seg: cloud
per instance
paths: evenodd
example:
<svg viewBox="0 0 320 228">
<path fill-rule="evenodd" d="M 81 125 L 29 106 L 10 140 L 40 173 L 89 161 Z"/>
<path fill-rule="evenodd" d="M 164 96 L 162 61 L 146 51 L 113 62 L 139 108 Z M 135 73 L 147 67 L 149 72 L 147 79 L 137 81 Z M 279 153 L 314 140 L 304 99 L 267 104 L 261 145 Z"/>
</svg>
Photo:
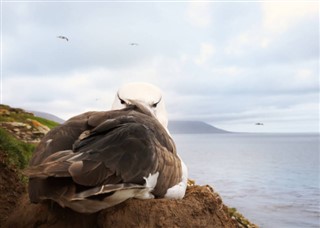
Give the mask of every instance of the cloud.
<svg viewBox="0 0 320 228">
<path fill-rule="evenodd" d="M 281 62 L 286 63 L 291 63 L 313 59 L 317 59 L 319 55 L 319 31 L 318 8 L 316 3 L 304 2 L 294 3 L 290 2 L 275 3 L 265 2 L 262 4 L 257 4 L 253 3 L 240 5 L 241 4 L 231 4 L 231 7 L 226 7 L 227 4 L 223 4 L 219 5 L 219 11 L 231 16 L 224 21 L 223 26 L 218 24 L 214 26 L 221 33 L 214 33 L 215 39 L 219 45 L 215 44 L 217 58 L 217 64 L 244 64 L 253 66 L 262 65 L 276 65 Z M 240 18 L 234 7 L 240 12 L 243 12 L 244 18 Z M 221 21 L 217 15 L 214 21 Z M 223 34 L 228 34 L 225 38 Z M 221 5 L 225 6 L 220 8 Z"/>
<path fill-rule="evenodd" d="M 3 42 L 4 69 L 9 73 L 22 73 L 31 72 L 38 75 L 48 72 L 60 72 L 71 71 L 76 68 L 98 67 L 117 68 L 129 67 L 147 59 L 153 55 L 167 49 L 162 47 L 166 45 L 170 39 L 170 32 L 165 40 L 157 40 L 157 31 L 153 28 L 154 24 L 147 20 L 142 15 L 143 8 L 136 4 L 125 5 L 121 3 L 102 3 L 98 4 L 80 3 L 14 3 L 4 5 Z M 159 27 L 163 27 L 161 20 L 157 18 L 157 14 L 153 9 L 152 17 L 148 11 L 144 12 L 144 16 L 151 18 L 156 21 L 160 21 Z M 59 35 L 65 35 L 70 39 L 69 43 L 56 38 Z M 131 42 L 139 43 L 138 47 L 129 46 Z M 20 5 L 25 13 L 20 15 Z"/>
<path fill-rule="evenodd" d="M 317 115 L 319 84 L 319 31 L 318 10 L 313 3 L 275 3 L 255 2 L 241 3 L 209 2 L 167 3 L 163 2 L 151 3 L 108 2 L 90 3 L 63 2 L 39 3 L 5 2 L 3 6 L 2 50 L 3 62 L 3 101 L 9 105 L 34 110 L 47 111 L 65 119 L 88 110 L 105 110 L 110 108 L 116 91 L 121 84 L 134 81 L 146 81 L 157 85 L 163 90 L 170 118 L 202 120 L 228 128 L 256 130 L 250 124 L 259 120 L 268 122 L 268 131 L 273 129 L 282 130 L 300 131 L 305 121 L 305 131 L 312 130 L 317 123 Z M 63 34 L 69 38 L 69 43 L 56 37 Z M 138 43 L 138 46 L 130 46 L 132 42 Z M 276 126 L 281 123 L 281 129 Z M 303 115 L 304 110 L 309 114 Z"/>
<path fill-rule="evenodd" d="M 201 43 L 200 51 L 199 55 L 195 57 L 194 62 L 198 65 L 203 65 L 211 58 L 214 53 L 214 48 L 212 44 L 210 43 Z"/>
<path fill-rule="evenodd" d="M 269 32 L 276 33 L 283 33 L 302 20 L 314 17 L 314 16 L 318 16 L 319 3 L 315 2 L 305 2 L 299 1 L 295 2 L 292 1 L 288 2 L 263 2 L 263 15 L 264 19 L 263 20 L 264 26 Z"/>
<path fill-rule="evenodd" d="M 319 121 L 317 117 L 319 114 L 317 103 L 305 103 L 286 107 L 264 107 L 249 110 L 241 111 L 236 113 L 232 113 L 220 115 L 219 114 L 215 116 L 215 121 L 210 122 L 213 124 L 224 129 L 243 132 L 245 128 L 247 132 L 255 132 L 259 131 L 268 132 L 291 132 L 295 128 L 300 129 L 295 132 L 318 132 L 318 124 L 314 124 Z M 254 123 L 259 122 L 265 123 L 263 127 L 257 126 Z"/>
<path fill-rule="evenodd" d="M 197 27 L 204 28 L 208 27 L 211 23 L 212 21 L 212 17 L 210 8 L 212 5 L 212 3 L 208 2 L 190 2 L 187 7 L 186 14 L 186 20 L 192 25 Z"/>
</svg>

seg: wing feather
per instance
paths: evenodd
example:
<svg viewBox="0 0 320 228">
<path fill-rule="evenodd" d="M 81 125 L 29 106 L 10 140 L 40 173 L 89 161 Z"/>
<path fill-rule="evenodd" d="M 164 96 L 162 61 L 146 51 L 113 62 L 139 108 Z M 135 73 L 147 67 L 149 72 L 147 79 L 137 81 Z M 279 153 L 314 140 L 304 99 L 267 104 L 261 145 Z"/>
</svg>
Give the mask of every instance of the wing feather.
<svg viewBox="0 0 320 228">
<path fill-rule="evenodd" d="M 103 112 L 89 112 L 72 118 L 62 125 L 49 132 L 38 146 L 26 172 L 30 178 L 29 189 L 31 201 L 38 202 L 44 197 L 55 199 L 63 198 L 72 199 L 80 190 L 86 192 L 80 197 L 86 197 L 92 193 L 103 194 L 112 189 L 112 185 L 116 188 L 122 184 L 131 184 L 135 186 L 143 186 L 146 182 L 144 178 L 161 170 L 154 192 L 154 196 L 161 197 L 166 193 L 164 189 L 171 187 L 181 179 L 181 170 L 174 143 L 160 123 L 150 115 L 131 109 Z M 104 185 L 106 190 L 97 190 Z M 63 178 L 59 183 L 58 178 Z M 68 204 L 66 201 L 60 204 Z"/>
</svg>

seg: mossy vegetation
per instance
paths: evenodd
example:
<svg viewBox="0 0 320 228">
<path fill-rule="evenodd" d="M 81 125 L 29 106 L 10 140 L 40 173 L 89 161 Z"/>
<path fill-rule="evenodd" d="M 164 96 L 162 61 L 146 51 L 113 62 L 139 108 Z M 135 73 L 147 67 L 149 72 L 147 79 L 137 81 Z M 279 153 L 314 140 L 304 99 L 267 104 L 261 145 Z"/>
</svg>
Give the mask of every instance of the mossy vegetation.
<svg viewBox="0 0 320 228">
<path fill-rule="evenodd" d="M 0 129 L 0 148 L 3 152 L 7 161 L 7 163 L 10 167 L 19 169 L 23 169 L 27 166 L 30 159 L 35 148 L 35 145 L 33 144 L 26 143 L 17 139 L 5 130 L 1 128 Z"/>
<path fill-rule="evenodd" d="M 16 135 L 9 131 L 4 128 L 0 127 L 0 151 L 2 154 L 1 158 L 4 159 L 5 164 L 10 167 L 18 171 L 18 173 L 25 168 L 28 164 L 36 145 L 32 143 L 28 143 L 24 141 L 17 138 Z M 30 121 L 33 120 L 37 121 L 37 122 L 50 128 L 50 129 L 55 127 L 60 124 L 53 121 L 48 120 L 43 118 L 34 116 L 32 113 L 27 112 L 22 109 L 18 108 L 13 108 L 7 105 L 0 104 L 0 122 L 17 122 L 30 124 Z"/>
<path fill-rule="evenodd" d="M 45 125 L 51 129 L 59 125 L 59 124 L 53 121 L 45 119 L 40 117 L 32 116 L 30 119 L 36 120 L 42 124 Z"/>
<path fill-rule="evenodd" d="M 258 228 L 258 226 L 252 223 L 247 219 L 240 213 L 238 212 L 236 208 L 229 208 L 228 206 L 228 212 L 231 217 L 236 220 L 239 226 L 239 227 L 250 228 Z"/>
<path fill-rule="evenodd" d="M 1 104 L 0 107 L 0 111 L 3 110 L 4 110 L 4 115 L 0 115 L 0 122 L 20 122 L 25 123 L 29 120 L 35 120 L 42 124 L 47 126 L 51 129 L 59 125 L 59 123 L 39 117 L 34 116 L 32 113 L 25 112 L 24 110 L 17 108 L 12 108 L 9 106 Z M 8 113 L 10 114 L 6 114 L 6 110 Z"/>
</svg>

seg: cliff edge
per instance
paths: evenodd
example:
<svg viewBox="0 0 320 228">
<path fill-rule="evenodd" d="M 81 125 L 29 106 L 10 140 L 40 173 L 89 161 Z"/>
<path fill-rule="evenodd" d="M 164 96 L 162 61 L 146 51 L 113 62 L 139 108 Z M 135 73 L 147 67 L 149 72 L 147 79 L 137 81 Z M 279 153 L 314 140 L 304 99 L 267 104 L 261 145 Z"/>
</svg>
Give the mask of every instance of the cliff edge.
<svg viewBox="0 0 320 228">
<path fill-rule="evenodd" d="M 28 161 L 36 144 L 49 128 L 53 128 L 55 124 L 51 122 L 48 126 L 45 120 L 36 118 L 32 114 L 27 113 L 20 109 L 15 109 L 1 105 L 0 108 L 0 216 L 0 227 L 218 227 L 257 227 L 247 220 L 233 208 L 229 208 L 223 204 L 221 197 L 209 186 L 198 186 L 191 183 L 187 189 L 186 196 L 181 200 L 157 199 L 148 200 L 130 199 L 118 205 L 93 214 L 81 214 L 73 211 L 67 208 L 62 208 L 55 203 L 50 201 L 40 204 L 30 204 L 26 188 L 27 184 L 27 179 L 22 175 L 21 170 L 26 167 Z"/>
<path fill-rule="evenodd" d="M 181 200 L 155 199 L 151 200 L 145 200 L 131 199 L 121 204 L 94 214 L 83 214 L 77 213 L 67 208 L 62 208 L 56 204 L 49 202 L 45 204 L 30 204 L 27 194 L 23 195 L 19 204 L 5 223 L 4 227 L 239 227 L 236 221 L 228 214 L 228 210 L 217 193 L 216 194 L 210 186 L 192 186 L 188 188 L 185 198 Z"/>
</svg>

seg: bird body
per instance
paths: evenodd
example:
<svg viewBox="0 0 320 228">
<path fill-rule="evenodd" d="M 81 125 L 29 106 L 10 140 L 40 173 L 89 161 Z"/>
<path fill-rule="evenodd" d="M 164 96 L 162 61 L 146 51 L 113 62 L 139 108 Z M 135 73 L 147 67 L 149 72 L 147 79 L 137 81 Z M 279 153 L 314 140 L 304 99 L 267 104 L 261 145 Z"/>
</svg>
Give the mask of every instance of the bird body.
<svg viewBox="0 0 320 228">
<path fill-rule="evenodd" d="M 57 36 L 57 38 L 67 40 L 65 41 L 69 41 L 69 39 L 67 37 L 63 36 Z"/>
<path fill-rule="evenodd" d="M 112 111 L 88 112 L 74 117 L 52 130 L 45 136 L 36 149 L 29 168 L 24 171 L 29 177 L 29 195 L 31 202 L 38 203 L 48 199 L 56 201 L 63 207 L 69 207 L 76 211 L 84 213 L 92 213 L 120 203 L 130 198 L 148 199 L 153 198 L 165 198 L 182 199 L 185 193 L 187 178 L 187 170 L 185 165 L 177 154 L 175 145 L 167 129 L 157 118 L 157 113 L 161 116 L 161 107 L 163 100 L 159 100 L 159 91 L 150 85 L 145 91 L 152 96 L 147 96 L 142 100 L 129 98 L 138 98 L 141 94 L 135 90 L 139 87 L 138 83 L 119 90 L 115 99 Z M 154 108 L 154 102 L 158 102 L 160 113 Z M 139 84 L 142 89 L 146 84 Z"/>
</svg>

